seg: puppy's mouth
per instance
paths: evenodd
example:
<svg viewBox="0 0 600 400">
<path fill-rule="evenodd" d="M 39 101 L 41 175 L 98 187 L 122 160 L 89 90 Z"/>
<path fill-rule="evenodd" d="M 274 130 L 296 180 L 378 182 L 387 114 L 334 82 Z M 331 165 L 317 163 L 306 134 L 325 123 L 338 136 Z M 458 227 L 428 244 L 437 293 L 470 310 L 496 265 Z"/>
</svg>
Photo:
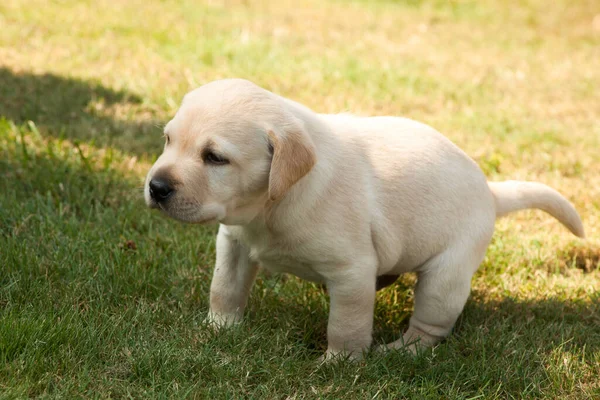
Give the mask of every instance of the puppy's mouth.
<svg viewBox="0 0 600 400">
<path fill-rule="evenodd" d="M 214 205 L 207 205 L 203 206 L 195 204 L 183 203 L 185 204 L 170 204 L 172 201 L 162 202 L 158 202 L 154 201 L 148 204 L 150 208 L 156 208 L 169 217 L 181 222 L 193 224 L 200 224 L 204 225 L 216 222 L 224 218 L 224 211 L 221 207 Z"/>
<path fill-rule="evenodd" d="M 146 204 L 149 208 L 159 210 L 170 218 L 186 223 L 197 224 L 208 224 L 222 220 L 226 215 L 225 207 L 219 204 L 211 202 L 202 204 L 192 199 L 185 197 L 180 193 L 175 192 L 162 198 L 155 193 L 152 194 L 147 181 L 144 190 L 144 196 Z"/>
<path fill-rule="evenodd" d="M 151 200 L 146 201 L 147 206 L 152 209 L 160 209 L 164 211 L 163 207 L 159 203 L 155 201 L 150 199 Z"/>
</svg>

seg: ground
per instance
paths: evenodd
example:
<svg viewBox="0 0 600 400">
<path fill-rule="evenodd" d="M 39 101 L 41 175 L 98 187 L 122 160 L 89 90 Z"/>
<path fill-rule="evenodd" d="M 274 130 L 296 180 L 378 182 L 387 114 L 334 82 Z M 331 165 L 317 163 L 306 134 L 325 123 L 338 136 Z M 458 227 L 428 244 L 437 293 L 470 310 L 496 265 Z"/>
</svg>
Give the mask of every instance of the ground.
<svg viewBox="0 0 600 400">
<path fill-rule="evenodd" d="M 600 7 L 596 0 L 456 1 L 206 1 L 82 1 L 2 0 L 0 8 L 0 390 L 3 397 L 264 398 L 600 398 L 600 55 Z M 163 145 L 161 127 L 174 113 L 184 93 L 206 82 L 222 77 L 244 77 L 321 112 L 349 111 L 362 115 L 404 115 L 435 126 L 473 157 L 492 180 L 515 179 L 543 181 L 564 193 L 580 211 L 589 240 L 574 239 L 562 225 L 540 211 L 528 211 L 500 220 L 487 256 L 473 282 L 473 293 L 451 337 L 434 349 L 415 358 L 399 352 L 383 356 L 373 354 L 361 363 L 315 364 L 326 345 L 327 296 L 317 286 L 292 278 L 261 274 L 252 293 L 245 324 L 228 332 L 213 332 L 205 326 L 216 227 L 190 226 L 171 221 L 144 206 L 141 189 L 144 176 Z M 378 295 L 374 339 L 379 343 L 397 338 L 406 326 L 411 309 L 413 277 L 407 276 Z"/>
</svg>

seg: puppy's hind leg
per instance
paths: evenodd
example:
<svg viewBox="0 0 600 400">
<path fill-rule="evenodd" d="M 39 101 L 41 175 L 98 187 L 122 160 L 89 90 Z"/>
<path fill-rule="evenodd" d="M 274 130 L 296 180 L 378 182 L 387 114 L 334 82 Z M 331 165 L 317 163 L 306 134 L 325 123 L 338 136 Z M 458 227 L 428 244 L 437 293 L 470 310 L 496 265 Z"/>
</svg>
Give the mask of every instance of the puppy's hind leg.
<svg viewBox="0 0 600 400">
<path fill-rule="evenodd" d="M 402 338 L 384 347 L 391 348 L 404 348 L 415 354 L 419 347 L 424 348 L 431 347 L 449 335 L 467 300 L 470 292 L 471 279 L 484 257 L 487 244 L 464 249 L 464 242 L 458 246 L 448 249 L 426 263 L 418 274 L 418 280 L 415 288 L 414 311 L 409 323 L 409 327 Z"/>
</svg>

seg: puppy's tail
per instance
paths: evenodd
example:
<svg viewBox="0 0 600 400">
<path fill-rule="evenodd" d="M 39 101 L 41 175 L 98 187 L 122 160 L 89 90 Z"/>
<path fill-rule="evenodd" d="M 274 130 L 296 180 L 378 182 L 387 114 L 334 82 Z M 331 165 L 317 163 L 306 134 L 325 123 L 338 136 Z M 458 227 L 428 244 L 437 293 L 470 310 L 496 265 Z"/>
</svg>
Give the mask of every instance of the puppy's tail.
<svg viewBox="0 0 600 400">
<path fill-rule="evenodd" d="M 496 211 L 497 218 L 504 216 L 514 211 L 533 208 L 542 210 L 554 217 L 570 230 L 575 235 L 584 239 L 585 236 L 584 229 L 579 215 L 571 203 L 557 191 L 544 184 L 535 182 L 515 181 L 506 181 L 502 182 L 488 182 L 488 185 L 495 199 Z"/>
</svg>

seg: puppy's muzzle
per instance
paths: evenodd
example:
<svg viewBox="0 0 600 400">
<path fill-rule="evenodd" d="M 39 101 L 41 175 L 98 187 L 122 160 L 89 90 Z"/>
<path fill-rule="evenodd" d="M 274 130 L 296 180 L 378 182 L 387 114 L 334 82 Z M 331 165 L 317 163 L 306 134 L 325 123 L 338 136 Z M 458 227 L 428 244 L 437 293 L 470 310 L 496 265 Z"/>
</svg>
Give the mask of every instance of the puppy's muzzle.
<svg viewBox="0 0 600 400">
<path fill-rule="evenodd" d="M 149 192 L 150 196 L 155 202 L 159 203 L 163 203 L 175 193 L 175 191 L 173 187 L 168 180 L 159 178 L 153 178 L 149 184 Z"/>
</svg>

